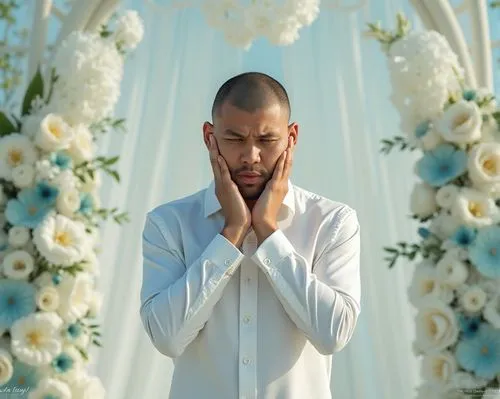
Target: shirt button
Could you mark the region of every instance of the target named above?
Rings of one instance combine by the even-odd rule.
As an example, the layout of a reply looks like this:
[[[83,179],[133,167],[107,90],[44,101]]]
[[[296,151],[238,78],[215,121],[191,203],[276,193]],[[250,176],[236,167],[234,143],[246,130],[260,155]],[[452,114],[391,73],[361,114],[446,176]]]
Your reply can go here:
[[[264,260],[264,264],[268,265],[272,262],[271,261],[269,258],[265,258]]]
[[[251,318],[251,317],[247,315],[248,316],[245,316],[243,320],[245,324],[248,324],[250,322]]]
[[[247,358],[244,358],[242,362],[243,362],[244,365],[248,365],[250,362],[251,361]]]

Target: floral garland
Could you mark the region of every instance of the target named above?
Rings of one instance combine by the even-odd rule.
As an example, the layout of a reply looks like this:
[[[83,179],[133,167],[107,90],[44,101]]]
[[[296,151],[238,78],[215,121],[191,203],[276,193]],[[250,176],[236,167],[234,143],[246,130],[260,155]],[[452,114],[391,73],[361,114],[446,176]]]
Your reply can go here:
[[[248,50],[255,39],[260,36],[267,38],[273,45],[290,45],[299,38],[299,30],[311,24],[318,17],[320,0],[285,0],[280,3],[268,0],[253,1],[246,6],[237,0],[205,0],[201,8],[207,22],[212,27],[222,31],[227,41],[234,45]]]
[[[128,11],[118,19],[113,33],[105,28],[99,33],[73,31],[56,51],[45,85],[40,68],[26,90],[20,116],[0,114],[0,393],[27,394],[30,399],[49,398],[68,399],[72,398],[99,399],[106,395],[100,379],[88,374],[85,367],[90,362],[88,351],[91,345],[101,346],[99,326],[96,322],[102,300],[97,290],[99,237],[99,221],[112,218],[119,223],[127,221],[127,214],[100,208],[98,194],[101,172],[107,173],[119,181],[119,174],[112,168],[119,158],[96,157],[96,140],[99,134],[122,127],[124,120],[113,120],[110,116],[119,97],[125,55],[143,39],[143,24],[136,11]]]
[[[367,35],[378,40],[387,56],[392,88],[391,101],[399,112],[401,120],[400,128],[407,135],[383,140],[382,152],[389,153],[392,149],[417,150],[422,154],[415,166],[415,172],[421,181],[416,184],[411,194],[410,207],[414,219],[418,220],[420,241],[416,243],[399,242],[395,247],[384,248],[391,268],[401,256],[413,260],[419,259],[408,292],[410,301],[417,309],[414,353],[423,357],[421,372],[423,383],[418,389],[418,398],[427,399],[435,398],[500,397],[500,128],[500,113],[493,94],[484,89],[465,87],[463,70],[445,38],[435,31],[413,32],[404,16],[398,15],[397,28],[394,32],[383,30],[379,24],[369,24]]]

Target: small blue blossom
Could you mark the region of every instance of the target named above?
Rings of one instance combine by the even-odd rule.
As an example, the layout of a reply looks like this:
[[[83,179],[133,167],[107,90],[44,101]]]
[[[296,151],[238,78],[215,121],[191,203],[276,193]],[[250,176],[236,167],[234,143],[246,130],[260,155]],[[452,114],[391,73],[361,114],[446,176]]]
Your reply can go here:
[[[69,338],[74,339],[78,338],[82,333],[83,331],[82,325],[79,323],[72,323],[67,327],[66,331]]]
[[[419,139],[423,138],[428,132],[430,129],[431,124],[430,121],[425,121],[423,122],[422,122],[416,127],[415,132],[415,137]]]
[[[465,90],[463,93],[463,99],[467,101],[472,101],[476,99],[477,95],[476,91],[474,90]]]
[[[472,338],[478,331],[481,324],[481,318],[477,316],[469,317],[461,313],[458,318],[459,326],[461,331],[464,338]]]
[[[480,273],[487,277],[494,278],[500,278],[500,227],[494,225],[485,227],[479,230],[474,241],[469,248],[469,257],[471,261],[476,267]]]
[[[54,205],[56,201],[57,197],[59,193],[59,189],[51,185],[44,181],[40,181],[34,188],[36,194],[40,199],[41,203],[50,206]]]
[[[466,153],[450,144],[442,144],[432,150],[427,152],[417,163],[417,173],[420,178],[433,187],[439,187],[448,183],[463,174],[467,169],[468,158]]]
[[[62,279],[61,275],[57,274],[56,274],[52,276],[52,281],[55,285],[59,285]]]
[[[94,202],[91,195],[88,193],[82,193],[80,197],[81,202],[80,203],[80,207],[79,212],[85,215],[89,215],[92,213],[94,206]]]
[[[470,246],[474,241],[477,234],[477,230],[466,226],[460,226],[450,238],[450,240],[461,247],[466,248]]]
[[[429,229],[422,227],[421,226],[418,230],[418,233],[421,238],[426,239],[431,235],[431,231],[430,233]]]
[[[59,169],[64,170],[69,169],[73,167],[73,161],[70,155],[64,151],[60,151],[58,152],[54,152],[50,154],[50,161],[52,165],[59,167]]]
[[[64,373],[71,369],[73,367],[74,361],[72,357],[67,354],[63,352],[53,359],[51,363],[53,369],[58,373]]]

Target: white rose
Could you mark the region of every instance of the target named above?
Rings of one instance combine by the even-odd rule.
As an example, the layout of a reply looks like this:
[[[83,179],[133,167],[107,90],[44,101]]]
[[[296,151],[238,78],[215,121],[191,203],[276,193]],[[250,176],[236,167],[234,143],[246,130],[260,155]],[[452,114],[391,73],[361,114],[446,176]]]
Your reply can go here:
[[[459,332],[455,315],[452,309],[437,299],[429,298],[421,303],[416,319],[417,328],[416,335],[416,346],[425,353],[443,350],[456,342],[458,337]]]
[[[43,150],[49,152],[55,151],[67,148],[73,138],[73,132],[69,125],[59,115],[53,114],[47,114],[40,123],[40,128],[36,134],[35,139],[36,145]]]
[[[446,185],[438,189],[436,196],[436,200],[438,205],[443,208],[448,209],[452,206],[459,192],[459,187],[452,185]]]
[[[460,144],[465,144],[477,141],[481,138],[481,133],[482,115],[476,103],[462,100],[453,104],[446,110],[441,118],[436,121],[436,129],[443,137],[447,141]]]
[[[74,322],[78,319],[85,316],[91,305],[93,290],[93,280],[89,274],[81,272],[75,276],[66,275],[61,282],[56,288],[59,294],[60,302],[58,312],[65,322]]]
[[[80,198],[80,193],[75,189],[71,189],[69,190],[61,191],[58,196],[56,202],[56,207],[59,212],[60,213],[70,218],[75,214],[75,212],[79,210],[81,201]]]
[[[59,306],[59,296],[58,292],[55,287],[49,286],[45,286],[40,289],[37,293],[36,298],[36,302],[39,308],[43,311],[49,312],[56,311]]]
[[[469,176],[477,189],[487,192],[500,189],[500,144],[493,142],[487,142],[475,145],[470,152],[468,163]]]
[[[455,288],[462,284],[464,284],[469,274],[467,265],[463,262],[452,256],[447,253],[439,260],[436,266],[436,271],[437,275],[440,280],[451,288]]]
[[[74,136],[69,147],[68,152],[75,162],[77,164],[87,161],[91,160],[93,158],[95,150],[94,147],[92,134],[88,128],[82,124],[73,127]]]
[[[436,267],[432,262],[425,260],[416,265],[410,287],[408,290],[408,295],[411,303],[416,307],[418,307],[422,301],[430,296],[436,297],[440,299],[445,303],[449,303],[453,300],[454,296],[451,288],[443,284],[439,279],[436,272]]]
[[[3,261],[3,272],[8,278],[17,279],[27,279],[30,274],[34,269],[34,260],[32,256],[27,252],[23,250],[16,250],[6,255]]]
[[[0,393],[1,391],[1,385],[6,384],[11,378],[13,374],[12,355],[6,350],[0,347]]]
[[[487,298],[486,293],[478,286],[473,286],[467,288],[460,298],[460,302],[466,312],[474,313],[480,311],[485,305]]]
[[[412,213],[417,216],[423,218],[430,216],[437,211],[436,192],[433,188],[428,185],[424,183],[417,183],[414,187],[411,194],[410,203],[410,208]]]
[[[29,241],[31,237],[29,229],[23,226],[15,226],[9,229],[8,235],[8,239],[9,245],[15,248],[20,248],[26,245]]]
[[[496,206],[494,200],[484,193],[473,189],[463,188],[456,198],[451,210],[453,216],[463,224],[472,227],[484,227],[493,224],[498,218],[498,211]]]
[[[35,176],[35,168],[31,165],[26,164],[15,167],[12,171],[12,180],[15,186],[19,188],[25,188],[30,187],[34,184]]]
[[[438,352],[425,355],[422,360],[421,367],[421,372],[423,379],[434,383],[447,384],[456,372],[458,367],[454,355],[448,351]]]

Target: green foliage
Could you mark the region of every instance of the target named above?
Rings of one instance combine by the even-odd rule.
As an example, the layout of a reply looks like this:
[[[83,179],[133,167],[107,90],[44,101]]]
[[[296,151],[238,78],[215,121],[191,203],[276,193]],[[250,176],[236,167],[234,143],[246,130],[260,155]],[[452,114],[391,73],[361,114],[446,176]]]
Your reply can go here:
[[[380,151],[381,152],[385,154],[389,154],[392,150],[399,147],[399,150],[407,150],[411,151],[415,150],[415,147],[411,146],[408,142],[407,138],[406,138],[402,136],[396,136],[391,139],[384,139],[380,142],[382,142],[382,147]]]
[[[39,67],[37,70],[30,83],[27,89],[23,100],[22,109],[22,116],[30,113],[32,103],[37,97],[43,100],[44,90],[44,85],[43,78]]]
[[[411,28],[411,24],[410,23],[403,13],[397,13],[397,28],[393,31],[382,29],[379,20],[375,23],[368,23],[368,29],[365,33],[365,36],[373,38],[380,42],[384,51],[388,52],[393,43],[394,43],[407,35]]]
[[[420,244],[402,242],[398,242],[395,247],[384,247],[384,251],[388,253],[384,260],[389,262],[388,268],[392,268],[400,258],[406,258],[410,261],[415,260],[420,255],[423,259],[431,258],[435,261],[441,257],[444,252],[440,247],[440,241],[428,240],[430,241],[425,241]]]
[[[12,122],[3,112],[0,112],[0,137],[2,137],[8,135],[17,131],[17,127]]]

